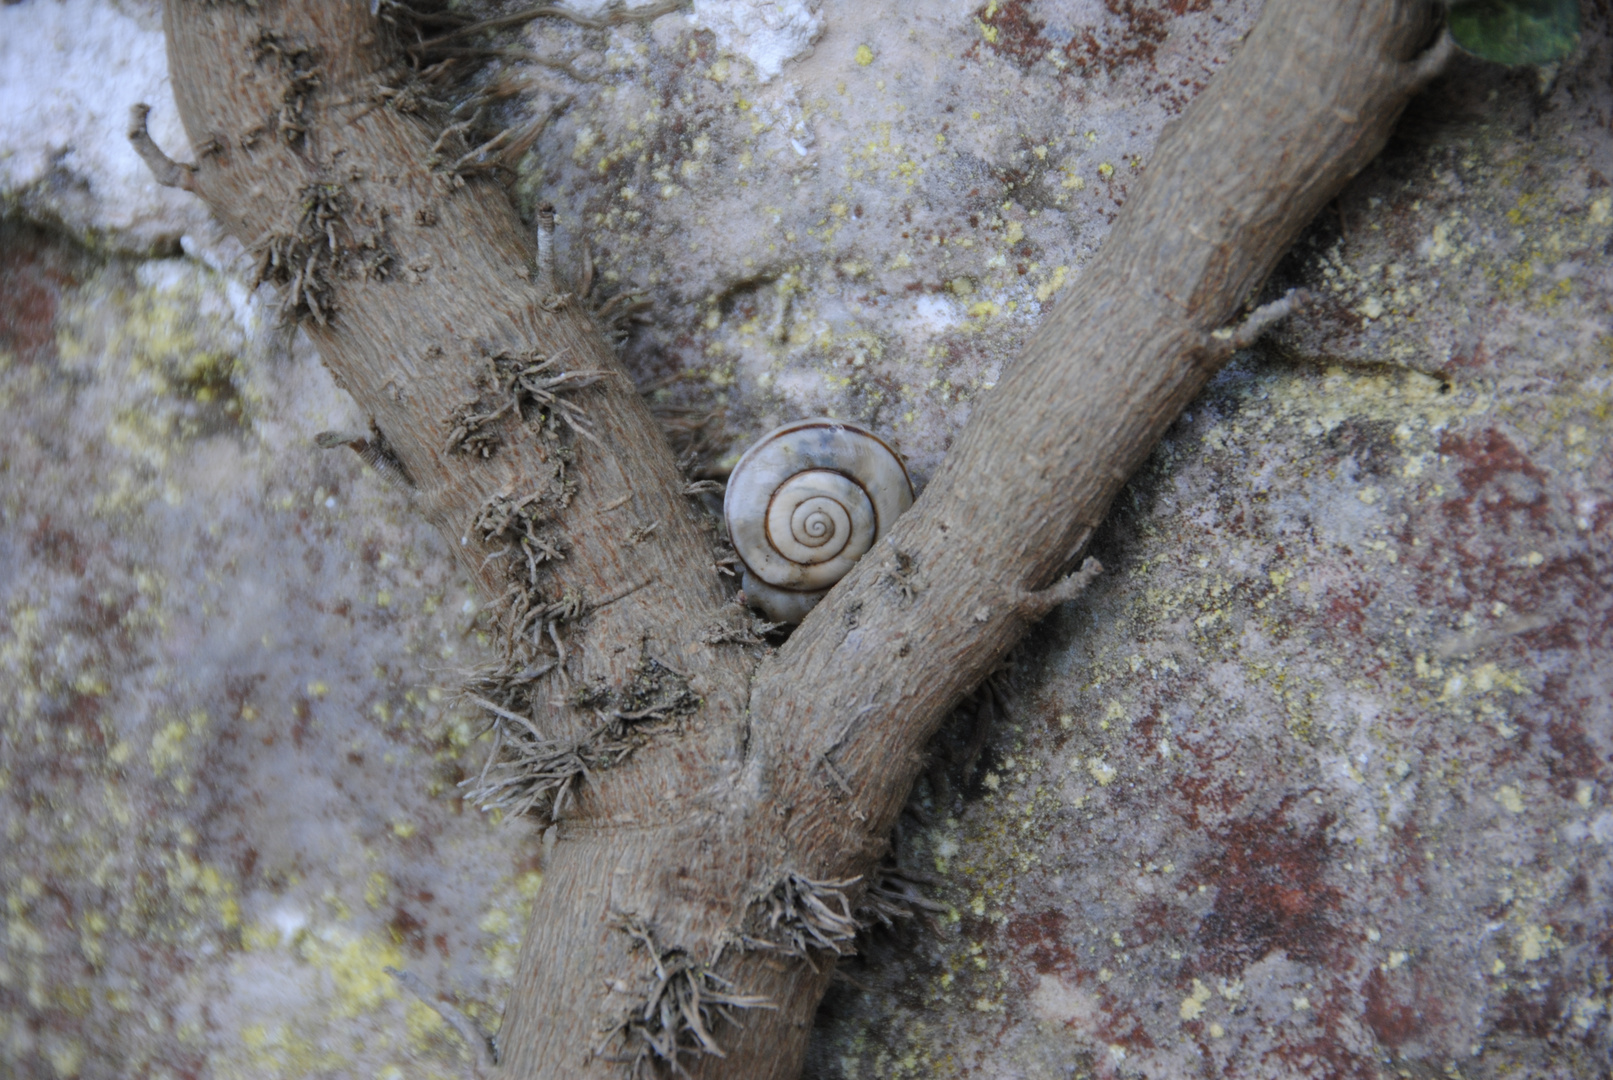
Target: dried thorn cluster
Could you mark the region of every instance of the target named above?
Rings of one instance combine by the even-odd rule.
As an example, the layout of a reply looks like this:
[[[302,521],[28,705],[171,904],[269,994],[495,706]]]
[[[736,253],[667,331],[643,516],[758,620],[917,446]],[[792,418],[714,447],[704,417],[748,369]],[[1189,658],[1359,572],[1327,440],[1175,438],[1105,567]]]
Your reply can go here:
[[[743,565],[728,536],[725,524],[718,515],[708,515],[713,572],[721,577],[737,579]],[[777,624],[769,623],[753,614],[737,596],[735,601],[758,628],[757,632],[767,633],[777,628]],[[716,482],[698,481],[688,486],[698,488],[704,484]],[[686,488],[685,494],[691,494]],[[704,494],[703,490],[696,494]]]
[[[887,930],[895,928],[896,923],[917,919],[921,912],[931,914],[945,913],[946,907],[925,895],[921,887],[938,885],[938,879],[917,872],[902,870],[893,859],[887,859],[874,876],[855,912],[857,922],[864,931],[870,930],[877,925]]]
[[[509,558],[507,573],[510,583],[506,591],[483,610],[492,613],[499,630],[500,662],[476,677],[485,695],[498,698],[505,708],[529,711],[534,683],[552,671],[564,685],[568,652],[558,627],[581,616],[586,608],[581,597],[573,592],[551,601],[543,597],[541,586],[547,564],[564,559],[563,540],[551,521],[568,505],[576,487],[564,474],[569,448],[559,446],[551,453],[551,475],[538,488],[519,498],[507,492],[493,496],[482,508],[472,528],[486,545],[503,544],[483,562]]]
[[[703,629],[701,640],[709,645],[734,644],[767,646],[766,635],[781,628],[786,624],[769,622],[753,613],[737,598],[735,603],[720,609],[714,622]]]
[[[569,701],[573,708],[594,710],[603,721],[673,723],[697,710],[701,701],[689,688],[685,678],[645,652],[621,691],[614,691],[601,681],[582,684],[572,694]]]
[[[500,352],[489,358],[479,386],[479,397],[461,406],[452,417],[452,427],[443,447],[445,452],[457,450],[489,458],[502,440],[494,425],[509,414],[522,423],[536,418],[549,438],[557,437],[560,422],[592,441],[598,442],[580,407],[564,395],[591,386],[611,373],[603,370],[567,370],[560,367],[561,357],[530,351],[521,353]]]
[[[483,139],[489,129],[483,122],[487,107],[498,96],[495,88],[478,94],[454,111],[459,115],[469,106],[475,107],[470,120],[450,126],[434,148],[429,164],[454,188],[462,187],[468,177],[502,170],[513,175],[518,164],[552,122],[570,106],[573,99],[567,96],[536,117],[503,127]],[[465,148],[450,160],[446,150],[449,134]]]
[[[575,295],[592,313],[606,338],[619,346],[629,337],[630,323],[647,321],[646,314],[653,304],[640,294],[629,290],[606,297],[595,298],[596,275],[591,253],[585,246],[583,251],[582,268]]]
[[[404,115],[418,115],[431,110],[448,110],[451,103],[431,96],[429,92],[430,88],[421,78],[411,72],[401,79],[402,86],[379,85],[373,92],[372,99],[375,104],[385,104]]]
[[[282,314],[296,319],[308,314],[323,326],[335,311],[335,283],[339,278],[384,280],[390,275],[393,257],[386,231],[385,208],[373,212],[364,204],[354,207],[341,184],[312,184],[302,190],[299,219],[290,231],[267,231],[252,246],[258,258],[252,285],[268,282],[286,288],[282,303]]]
[[[498,810],[511,819],[531,813],[549,821],[558,821],[564,813],[577,785],[590,779],[593,772],[619,764],[643,742],[643,736],[618,719],[608,720],[579,740],[547,740],[531,719],[473,694],[469,699],[493,715],[494,744],[478,777],[461,782],[468,799],[486,811]]]
[[[597,82],[598,76],[579,70],[564,60],[514,48],[501,48],[465,42],[476,33],[495,28],[429,0],[410,5],[393,0],[381,0],[377,17],[394,32],[402,71],[375,91],[372,100],[407,113],[432,111],[448,123],[429,160],[448,190],[459,189],[469,177],[502,171],[513,176],[519,163],[554,119],[570,107],[572,99],[566,96],[541,113],[502,126],[490,119],[494,106],[511,99],[530,98],[533,89],[530,78],[501,68],[487,78],[488,60],[528,63],[555,70],[579,82]]]
[[[493,18],[475,21],[463,18],[458,26],[435,38],[420,41],[409,48],[414,52],[426,53],[457,41],[483,33],[520,26],[544,17],[564,19],[584,29],[599,30],[635,22],[648,22],[686,7],[689,0],[661,0],[656,3],[633,7],[621,2],[613,3],[597,16],[585,15],[568,7],[556,5],[540,5]],[[399,8],[403,5],[388,1],[388,6]]]
[[[375,7],[378,21],[395,35],[396,45],[418,71],[421,67],[421,54],[428,41],[461,30],[475,21],[474,16],[455,9],[443,0],[417,0],[411,4],[400,0],[377,0]],[[441,78],[434,78],[434,82],[441,82]]]
[[[501,171],[511,174],[554,119],[570,107],[572,97],[562,97],[545,112],[503,125],[489,119],[497,105],[510,99],[532,97],[532,78],[508,65],[529,64],[552,70],[580,83],[598,83],[603,75],[581,70],[563,58],[493,43],[486,36],[543,18],[564,19],[586,30],[601,30],[618,25],[648,22],[688,5],[686,0],[669,0],[630,9],[618,2],[597,16],[586,16],[559,5],[544,5],[485,20],[454,10],[440,0],[377,0],[377,18],[392,31],[401,72],[375,91],[371,107],[385,103],[403,112],[435,111],[448,125],[432,152],[431,164],[449,191],[462,187],[469,177]],[[509,62],[488,77],[488,61]]]
[[[484,562],[507,560],[508,589],[488,606],[499,628],[500,662],[471,678],[466,696],[489,714],[494,743],[479,777],[462,785],[476,804],[514,816],[535,812],[554,820],[564,812],[576,788],[597,769],[608,768],[632,752],[645,736],[634,728],[639,718],[599,709],[599,723],[582,739],[567,741],[548,738],[535,720],[541,708],[576,706],[576,702],[550,701],[545,691],[551,676],[562,691],[570,684],[566,669],[569,653],[560,627],[583,617],[590,608],[576,591],[554,598],[544,596],[543,580],[550,564],[565,558],[564,545],[553,519],[570,504],[576,483],[566,475],[573,448],[560,442],[559,420],[574,431],[584,431],[581,411],[561,394],[596,382],[604,372],[569,372],[558,368],[558,358],[504,352],[488,358],[479,399],[458,411],[446,447],[488,456],[503,439],[495,423],[508,414],[518,421],[539,420],[543,437],[537,448],[550,467],[549,475],[525,496],[503,491],[485,502],[471,528],[492,551]]]
[[[680,471],[691,478],[682,491],[687,497],[723,493],[725,472],[714,467],[714,461],[727,448],[723,423],[727,410],[706,405],[681,404],[655,399],[661,396],[657,392],[684,378],[685,374],[680,372],[643,389],[641,393],[651,395],[650,408],[653,416],[676,454]]]
[[[304,189],[301,216],[293,233],[267,233],[254,245],[258,259],[253,285],[267,281],[287,287],[281,310],[295,318],[309,313],[323,326],[334,309],[334,265],[340,251],[336,230],[344,197],[340,186],[315,184]]]
[[[488,712],[495,742],[478,777],[462,783],[469,799],[486,810],[497,809],[511,817],[533,813],[552,822],[560,819],[579,784],[590,780],[593,773],[621,763],[653,735],[696,711],[700,703],[682,676],[646,654],[625,686],[617,693],[602,684],[582,684],[564,701],[547,704],[594,712],[598,724],[582,738],[568,741],[546,738],[533,718],[540,703],[532,693],[541,678],[564,667],[563,655],[519,671],[500,669],[481,675],[470,684],[488,696],[469,691],[468,700]],[[583,612],[579,598],[571,597],[542,609],[543,616],[576,618]],[[568,613],[554,610],[569,605]],[[556,635],[555,646],[564,649]]]
[[[438,135],[428,155],[428,163],[434,171],[452,171],[443,169],[449,160],[447,147],[456,141],[469,146],[467,134],[481,124],[486,112],[486,106],[480,103],[468,118],[447,124]]]
[[[417,4],[404,3],[399,0],[378,0],[377,17],[382,25],[390,28],[404,63],[394,79],[395,85],[380,85],[371,97],[376,104],[386,104],[402,113],[448,115],[453,109],[452,99],[458,86],[472,75],[471,65],[462,63],[460,58],[441,57],[424,62],[414,50],[431,35],[461,27],[472,20],[470,16],[453,10],[439,0],[422,0]]]
[[[826,753],[818,755],[816,763],[824,773],[824,786],[830,793],[833,800],[837,802],[846,802],[852,800],[855,794],[845,776]],[[866,821],[866,816],[861,810],[852,809],[852,815],[860,821]]]
[[[898,590],[905,601],[912,601],[922,588],[917,579],[916,567],[911,556],[897,549],[892,545],[893,560],[887,565],[887,573],[883,579]]]
[[[805,960],[815,971],[811,953],[826,952],[838,957],[854,952],[851,943],[862,929],[845,891],[858,883],[862,878],[816,880],[791,872],[753,907],[752,918],[757,932],[741,937],[741,943],[747,949],[777,952],[787,957]]]
[[[572,488],[558,477],[551,485],[517,500],[503,495],[496,496],[484,505],[473,526],[488,544],[502,542],[506,546],[488,555],[486,561],[518,555],[519,559],[511,565],[511,575],[519,579],[524,562],[525,586],[534,592],[539,586],[541,570],[546,564],[564,559],[564,540],[559,531],[549,526],[555,512],[569,504]]]
[[[701,701],[690,689],[686,678],[646,653],[633,671],[632,676],[618,693],[616,718],[636,722],[650,721],[673,722],[697,711]]]
[[[524,420],[523,409],[536,408],[545,412],[551,429],[556,421],[562,420],[575,431],[592,441],[597,442],[579,407],[562,394],[592,385],[611,373],[603,370],[584,370],[576,371],[556,370],[560,357],[545,357],[532,353],[513,355],[504,353],[494,357],[495,369],[504,378],[507,391],[515,401],[517,414]]]
[[[643,1000],[606,1033],[595,1055],[604,1060],[628,1064],[630,1077],[650,1076],[658,1068],[669,1068],[677,1075],[688,1076],[683,1059],[704,1055],[725,1057],[712,1032],[719,1021],[741,1027],[734,1010],[777,1007],[766,998],[739,994],[732,983],[713,972],[713,963],[701,963],[680,949],[659,947],[649,926],[636,916],[626,916],[618,927],[649,955],[651,966],[651,985]],[[613,1043],[619,1043],[619,1050],[606,1049]]]
[[[504,660],[498,670],[527,669],[542,661],[545,636],[553,647],[554,668],[563,684],[568,682],[565,668],[568,652],[559,631],[560,624],[577,619],[585,611],[581,596],[569,592],[557,600],[548,603],[531,588],[517,583],[489,607],[500,613],[504,626],[504,632],[501,644]]]
[[[648,321],[644,318],[653,304],[647,299],[629,290],[610,297],[591,309],[606,338],[616,345],[622,344],[630,335],[630,323]]]
[[[307,130],[305,112],[308,99],[320,88],[321,80],[315,55],[310,49],[288,42],[269,30],[262,30],[254,46],[253,58],[256,63],[271,59],[288,79],[278,110],[270,117],[266,130],[289,146],[294,146],[303,139]],[[244,147],[256,141],[256,134],[250,132],[243,142]]]

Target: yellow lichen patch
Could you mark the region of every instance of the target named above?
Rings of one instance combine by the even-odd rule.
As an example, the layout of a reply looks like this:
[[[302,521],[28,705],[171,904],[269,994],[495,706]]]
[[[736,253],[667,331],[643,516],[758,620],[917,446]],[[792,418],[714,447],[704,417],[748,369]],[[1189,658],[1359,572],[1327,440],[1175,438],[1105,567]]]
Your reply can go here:
[[[522,934],[531,910],[532,903],[543,885],[543,876],[540,872],[531,871],[502,886],[497,897],[478,922],[478,927],[489,937],[483,949],[490,968],[499,978],[513,977]]]
[[[51,1044],[46,1055],[57,1077],[66,1078],[78,1077],[82,1068],[84,1052],[82,1046],[75,1041],[63,1041]]]
[[[148,753],[148,759],[153,771],[159,775],[184,765],[187,759],[187,745],[192,739],[200,736],[208,722],[207,713],[195,709],[189,716],[187,721],[171,721],[160,728],[154,737]]]
[[[240,907],[234,882],[225,877],[215,866],[197,860],[183,847],[164,858],[165,879],[171,894],[179,899],[180,906],[191,915],[210,915],[223,928],[232,930],[240,926]]]
[[[246,1026],[241,1030],[240,1045],[245,1052],[240,1063],[246,1067],[245,1071],[230,1069],[227,1062],[218,1062],[224,1075],[300,1077],[343,1069],[351,1064],[344,1056],[323,1046],[315,1039],[297,1031],[293,1025],[256,1023]]]
[[[1550,949],[1558,947],[1552,927],[1527,924],[1514,933],[1513,940],[1519,959],[1526,963],[1538,960]]]
[[[1520,789],[1512,785],[1503,785],[1495,793],[1496,800],[1504,809],[1513,814],[1521,814],[1525,808]]]
[[[372,872],[367,879],[364,896],[367,905],[373,910],[379,909],[386,900],[390,886],[390,882],[386,875],[379,872]]]
[[[1065,285],[1070,267],[1062,265],[1055,268],[1049,277],[1035,289],[1035,296],[1039,303],[1045,303]]]
[[[1212,991],[1200,979],[1194,978],[1190,995],[1181,1002],[1179,1008],[1179,1017],[1184,1021],[1191,1021],[1196,1020],[1203,1014],[1205,1006],[1212,996]]]
[[[278,948],[282,939],[281,931],[277,927],[254,921],[246,924],[242,929],[241,947],[248,952],[270,950]]]
[[[989,300],[976,301],[969,307],[968,312],[971,317],[982,319],[987,319],[1000,313],[1002,309],[997,303]]]
[[[405,1018],[406,1028],[411,1049],[418,1054],[430,1053],[440,1048],[445,1037],[451,1035],[447,1025],[439,1013],[422,1002],[411,998],[406,1005]]]
[[[328,928],[320,932],[307,934],[298,941],[297,952],[302,960],[328,972],[334,983],[333,1007],[337,1015],[350,1018],[374,1011],[385,1002],[400,997],[395,981],[386,971],[387,967],[402,968],[404,960],[401,948],[390,941],[371,936],[354,937],[336,928]]]
[[[222,425],[240,424],[252,395],[236,392],[243,373],[237,356],[245,343],[221,280],[196,262],[175,259],[144,262],[132,273],[117,264],[91,277],[65,297],[57,315],[56,349],[63,368],[78,374],[104,377],[118,384],[119,396],[105,414],[104,443],[118,452],[109,456],[94,498],[97,513],[114,516],[139,511],[155,497],[174,503],[181,495],[178,488],[160,478],[183,441]]]

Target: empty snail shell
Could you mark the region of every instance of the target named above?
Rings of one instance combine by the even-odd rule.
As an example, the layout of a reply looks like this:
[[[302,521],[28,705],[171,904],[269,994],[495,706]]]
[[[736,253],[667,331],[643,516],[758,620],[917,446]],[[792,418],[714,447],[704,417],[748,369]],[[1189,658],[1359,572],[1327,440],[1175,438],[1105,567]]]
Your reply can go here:
[[[747,601],[775,622],[798,623],[914,501],[914,490],[901,457],[882,440],[858,425],[821,417],[788,423],[767,434],[745,452],[729,477],[723,510],[733,545],[744,567],[742,585]]]

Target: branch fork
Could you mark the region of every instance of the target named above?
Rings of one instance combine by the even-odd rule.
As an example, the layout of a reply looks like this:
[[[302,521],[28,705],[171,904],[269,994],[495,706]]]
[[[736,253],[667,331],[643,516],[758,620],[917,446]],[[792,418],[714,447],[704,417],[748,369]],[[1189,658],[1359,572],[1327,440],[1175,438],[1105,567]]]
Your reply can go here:
[[[1060,578],[1081,554],[1069,539],[1101,519],[1118,489],[1223,360],[1298,307],[1291,296],[1224,330],[1311,219],[1380,149],[1408,97],[1444,60],[1437,0],[1283,0],[1267,4],[1239,51],[1163,136],[1102,249],[977,410],[901,531],[911,561],[865,558],[775,653],[717,647],[717,641],[756,639],[758,627],[700,625],[728,599],[711,568],[711,547],[671,451],[625,374],[599,380],[587,397],[587,432],[563,399],[589,376],[531,369],[563,352],[577,372],[620,371],[599,323],[626,311],[585,307],[592,276],[584,266],[577,293],[562,293],[553,235],[535,235],[484,172],[433,185],[429,169],[460,159],[473,144],[435,140],[424,118],[386,107],[344,123],[324,83],[297,89],[290,142],[268,138],[228,169],[208,169],[204,199],[244,244],[296,219],[339,155],[349,199],[397,207],[393,259],[417,278],[334,273],[322,220],[310,220],[282,283],[308,291],[303,329],[416,483],[466,571],[493,597],[513,586],[510,628],[553,641],[508,649],[509,677],[488,697],[504,740],[520,740],[511,804],[542,813],[558,797],[576,819],[544,856],[548,885],[537,895],[499,1036],[498,1077],[608,1079],[632,1070],[780,1080],[798,1077],[813,1012],[831,977],[768,952],[720,954],[782,867],[811,867],[825,939],[841,932],[840,882],[874,874],[928,741],[945,717],[1034,621],[1080,593],[1100,569],[1095,559]],[[259,5],[169,1],[166,22],[176,99],[198,149],[205,131],[253,132],[286,107],[287,79],[253,76],[251,47],[266,27]],[[628,726],[660,705],[619,703],[600,744],[587,741],[600,718],[574,702],[533,725],[531,712],[567,686],[628,688],[648,640],[701,685],[686,722],[658,724],[653,743]],[[444,417],[480,357],[500,347],[535,359],[518,367],[569,457],[549,438],[506,438],[492,457],[445,450],[442,437],[463,419],[485,429],[514,427],[497,382],[462,416]],[[368,0],[282,0],[272,6],[276,28],[318,49],[328,76],[385,66]],[[537,486],[545,531],[468,528],[499,493]],[[602,607],[560,640],[564,597],[596,594],[605,582],[655,580],[658,588]],[[130,141],[162,184],[197,191],[197,168],[172,161],[150,140],[142,107],[131,115]],[[601,506],[630,490],[635,520],[657,523],[654,543],[637,543]],[[617,1015],[582,987],[633,987],[635,1008]],[[646,913],[623,922],[615,946],[601,948],[602,919],[622,910]],[[908,650],[894,666],[858,642],[899,642]],[[978,627],[943,592],[990,604]],[[850,726],[834,702],[881,701]],[[531,538],[528,566],[491,555]],[[448,19],[454,41],[497,27]],[[1038,467],[1003,470],[1005,446],[1025,453]],[[1158,296],[1183,298],[1181,317],[1157,318]],[[647,831],[618,825],[655,816],[672,824]],[[566,553],[564,561],[547,556],[550,522]],[[563,11],[537,7],[506,18],[526,21]],[[940,540],[955,525],[972,543]],[[589,1032],[607,1036],[589,1058]]]

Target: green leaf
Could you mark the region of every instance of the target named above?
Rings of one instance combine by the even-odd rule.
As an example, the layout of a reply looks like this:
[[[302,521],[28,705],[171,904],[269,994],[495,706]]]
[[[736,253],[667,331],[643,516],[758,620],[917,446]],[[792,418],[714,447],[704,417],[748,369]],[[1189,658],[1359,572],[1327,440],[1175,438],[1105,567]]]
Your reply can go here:
[[[1453,38],[1461,48],[1483,59],[1507,65],[1542,65],[1556,62],[1567,56],[1578,43],[1580,28],[1579,0],[1457,0],[1450,11],[1449,24]]]

